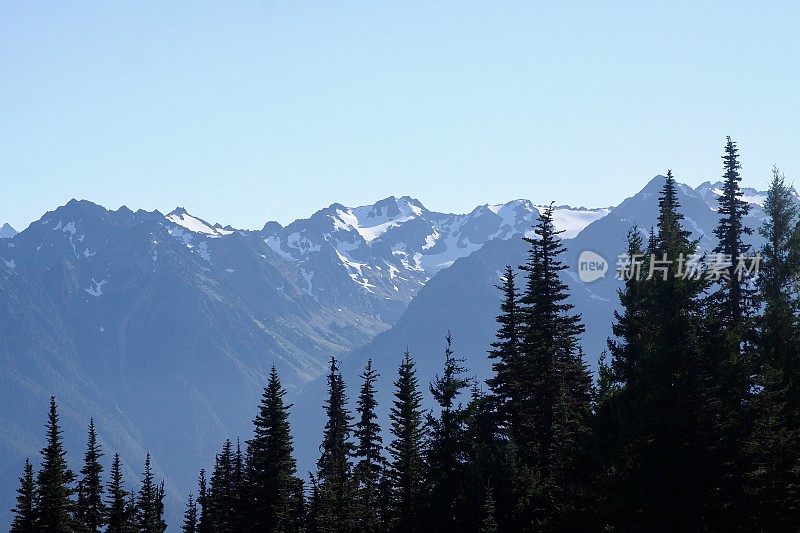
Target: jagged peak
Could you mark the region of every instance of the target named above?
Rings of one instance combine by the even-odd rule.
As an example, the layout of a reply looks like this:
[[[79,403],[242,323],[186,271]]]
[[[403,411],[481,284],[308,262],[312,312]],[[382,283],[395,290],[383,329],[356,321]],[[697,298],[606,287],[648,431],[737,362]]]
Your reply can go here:
[[[11,226],[7,223],[4,223],[0,228],[0,238],[11,238],[15,236],[18,232]]]
[[[212,224],[198,217],[193,216],[184,208],[179,206],[165,216],[165,219],[192,232],[207,235],[213,237],[223,236],[234,232],[235,230],[229,226],[223,227],[219,224]]]

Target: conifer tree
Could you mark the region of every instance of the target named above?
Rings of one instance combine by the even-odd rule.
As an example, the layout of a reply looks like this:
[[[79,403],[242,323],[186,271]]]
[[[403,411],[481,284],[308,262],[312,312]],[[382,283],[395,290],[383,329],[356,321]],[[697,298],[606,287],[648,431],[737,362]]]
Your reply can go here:
[[[484,509],[487,486],[493,487],[496,508],[495,519],[506,524],[513,513],[512,495],[514,472],[512,456],[514,455],[505,433],[505,426],[502,422],[502,416],[497,407],[496,397],[492,394],[485,394],[477,382],[473,382],[469,401],[464,412],[464,437],[466,448],[465,480],[461,493],[464,504],[462,509],[463,523],[473,525],[480,524],[485,517]]]
[[[398,378],[395,382],[395,397],[390,413],[392,440],[389,445],[388,449],[391,460],[388,472],[389,480],[392,491],[391,514],[391,529],[395,531],[412,532],[421,530],[420,523],[424,494],[424,464],[422,455],[423,437],[422,410],[421,406],[422,396],[420,391],[414,363],[407,350],[400,365]]]
[[[427,470],[426,481],[428,488],[429,523],[446,531],[464,530],[465,507],[463,497],[463,492],[466,475],[465,467],[467,458],[466,427],[466,410],[457,402],[464,389],[469,385],[469,380],[463,375],[467,372],[463,359],[455,357],[452,348],[452,337],[449,331],[446,337],[444,369],[441,376],[437,375],[429,387],[432,396],[438,405],[440,410],[438,418],[429,414],[427,418],[427,428],[428,440],[426,448],[426,462]]]
[[[346,406],[347,400],[344,381],[335,358],[331,358],[328,379],[328,397],[324,407],[327,417],[321,448],[321,455],[317,463],[319,488],[321,497],[323,529],[327,531],[340,532],[351,530],[350,517],[351,505],[350,466],[349,459],[353,452],[353,446],[350,440],[350,426],[353,419]]]
[[[354,429],[356,443],[354,455],[357,460],[353,472],[355,495],[355,530],[364,533],[374,533],[381,530],[380,483],[385,466],[385,460],[382,454],[383,446],[380,427],[377,421],[377,405],[375,384],[379,376],[369,359],[361,376],[362,382],[357,402],[358,419]]]
[[[521,346],[520,338],[521,314],[516,284],[516,275],[512,266],[507,266],[501,283],[498,287],[502,292],[503,299],[501,304],[500,313],[497,317],[498,329],[489,356],[492,361],[493,376],[486,382],[498,400],[501,413],[506,420],[511,414],[506,411],[513,394],[519,361]]]
[[[306,533],[318,533],[324,530],[322,523],[322,509],[321,498],[318,481],[314,473],[308,472],[310,487],[307,510],[305,520],[305,525]]]
[[[567,286],[558,277],[567,267],[560,258],[565,249],[553,224],[553,205],[540,212],[535,229],[536,238],[525,238],[530,246],[528,262],[521,267],[527,274],[526,285],[522,300],[522,339],[524,344],[517,371],[517,382],[511,396],[512,419],[511,436],[520,453],[521,471],[521,490],[528,493],[522,519],[543,527],[559,527],[560,521],[569,519],[574,525],[583,511],[584,487],[579,483],[580,469],[585,466],[591,416],[591,379],[578,346],[578,337],[583,331],[580,315],[572,314],[573,305],[566,302],[569,295]]]
[[[154,475],[152,471],[151,460],[151,456],[147,452],[141,486],[136,501],[136,522],[137,526],[142,533],[160,533],[166,529],[166,525],[163,521],[163,485],[159,485],[154,482]]]
[[[234,531],[236,504],[236,495],[237,489],[235,477],[235,458],[231,441],[226,440],[220,453],[216,456],[214,469],[211,478],[210,488],[208,493],[209,515],[213,530],[221,532]]]
[[[701,357],[699,297],[704,283],[688,273],[686,260],[695,253],[696,244],[690,240],[690,233],[683,229],[675,179],[669,171],[659,198],[658,233],[650,239],[647,252],[651,255],[643,283],[636,288],[638,295],[627,287],[622,301],[624,312],[617,324],[622,343],[609,345],[615,358],[611,367],[623,382],[629,430],[621,434],[630,441],[620,443],[627,471],[623,488],[630,489],[620,495],[620,512],[614,517],[618,527],[638,529],[660,527],[684,530],[698,528],[703,520],[703,502],[696,489],[705,477],[702,451],[704,440],[701,413],[705,398],[703,393],[704,373]]]
[[[724,274],[719,277],[717,282],[720,286],[717,293],[720,297],[717,312],[719,318],[726,327],[736,330],[749,313],[752,295],[747,286],[748,280],[735,273],[738,257],[747,253],[751,247],[743,241],[746,236],[752,234],[752,229],[745,226],[743,218],[750,212],[750,206],[742,198],[739,156],[736,144],[728,137],[723,158],[725,171],[723,176],[724,180],[722,194],[719,198],[718,212],[720,219],[714,232],[719,242],[713,252],[726,256],[732,262],[720,269]]]
[[[718,210],[720,217],[715,233],[719,241],[713,252],[714,275],[710,294],[705,298],[703,332],[703,393],[706,399],[703,405],[705,468],[705,492],[708,496],[704,513],[706,525],[714,529],[728,529],[736,527],[752,515],[744,493],[745,475],[749,458],[743,445],[750,437],[750,413],[753,367],[751,360],[753,335],[753,300],[752,279],[748,279],[738,268],[750,248],[743,240],[753,232],[742,221],[751,208],[741,198],[738,152],[736,145],[728,136],[724,157],[724,182]]]
[[[89,420],[87,448],[84,457],[84,464],[81,470],[81,478],[79,482],[79,488],[80,496],[78,502],[76,514],[83,530],[94,533],[99,531],[105,524],[106,511],[103,496],[104,489],[102,481],[102,474],[103,468],[99,460],[104,455],[97,441],[97,437],[93,419]]]
[[[246,467],[239,439],[237,437],[236,451],[234,456],[233,469],[233,491],[234,489],[233,504],[234,509],[232,526],[235,531],[242,531],[242,523],[246,509],[246,489],[247,491],[245,472]]]
[[[37,531],[36,514],[36,489],[35,485],[32,465],[26,458],[23,474],[19,479],[21,485],[17,490],[16,505],[12,512],[14,516],[10,529],[11,533],[34,533]]]
[[[491,490],[487,487],[484,503],[483,512],[484,516],[481,524],[480,533],[497,533],[498,529],[498,525],[495,516],[495,505]]]
[[[72,471],[67,466],[62,440],[62,432],[59,426],[59,418],[55,397],[51,397],[49,414],[47,426],[47,446],[41,450],[42,462],[37,478],[37,524],[41,530],[55,533],[72,531],[74,526],[72,515],[74,504],[71,498],[75,491],[72,485],[75,477]]]
[[[198,529],[198,533],[210,533],[212,530],[212,515],[210,508],[209,496],[205,472],[205,470],[201,468],[198,479],[198,496],[195,504],[199,506]]]
[[[182,533],[197,533],[198,529],[198,517],[197,506],[192,494],[190,493],[188,497],[186,509],[184,513],[184,520],[182,526]]]
[[[766,242],[761,250],[762,260],[758,283],[764,310],[759,322],[757,384],[762,391],[755,399],[756,423],[752,440],[755,461],[748,478],[754,501],[757,527],[764,530],[782,530],[794,528],[800,521],[800,504],[796,498],[800,484],[800,369],[800,325],[797,318],[800,305],[797,298],[800,267],[800,229],[798,225],[798,207],[791,187],[786,185],[784,176],[777,168],[773,168],[773,177],[764,206],[767,217],[760,231]]]
[[[648,276],[649,261],[645,261],[644,241],[639,228],[635,225],[627,232],[627,262],[618,273],[625,281],[623,286],[617,290],[621,310],[615,310],[612,326],[613,337],[608,339],[608,353],[602,352],[598,368],[598,385],[594,421],[594,444],[596,452],[594,485],[599,504],[597,508],[602,510],[606,521],[618,520],[620,516],[628,516],[633,512],[626,507],[637,497],[638,491],[629,481],[632,477],[634,467],[631,462],[635,456],[629,448],[636,441],[639,424],[636,420],[639,413],[639,400],[646,393],[642,372],[642,364],[649,325],[648,314],[651,306]],[[654,232],[650,234],[647,258],[655,257],[657,244]],[[610,363],[605,361],[610,353]]]
[[[296,504],[297,500],[295,475],[296,463],[292,455],[293,449],[288,417],[290,406],[284,404],[285,390],[282,386],[276,370],[273,365],[254,423],[254,436],[248,443],[248,467],[249,502],[248,519],[245,525],[252,531],[296,531],[299,527],[296,515]]]
[[[110,478],[107,485],[108,493],[107,500],[105,505],[106,513],[105,522],[107,525],[106,533],[129,533],[133,531],[133,510],[129,502],[128,498],[130,494],[124,487],[121,462],[119,454],[115,452],[110,472]]]

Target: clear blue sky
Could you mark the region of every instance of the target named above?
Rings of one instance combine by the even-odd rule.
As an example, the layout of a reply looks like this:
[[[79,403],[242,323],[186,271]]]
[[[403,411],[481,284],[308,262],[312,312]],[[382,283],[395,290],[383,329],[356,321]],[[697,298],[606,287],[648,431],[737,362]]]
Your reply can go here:
[[[287,222],[334,202],[364,205],[391,194],[416,196],[431,209],[464,212],[479,204],[519,198],[596,206],[615,204],[671,166],[680,180],[695,184],[719,176],[725,134],[739,140],[746,184],[765,186],[774,162],[795,180],[800,173],[800,9],[797,2],[443,2],[154,2],[41,2],[27,0],[0,2],[0,219],[20,228],[75,196],[108,206],[169,210],[180,204],[200,217],[253,229],[272,219]]]

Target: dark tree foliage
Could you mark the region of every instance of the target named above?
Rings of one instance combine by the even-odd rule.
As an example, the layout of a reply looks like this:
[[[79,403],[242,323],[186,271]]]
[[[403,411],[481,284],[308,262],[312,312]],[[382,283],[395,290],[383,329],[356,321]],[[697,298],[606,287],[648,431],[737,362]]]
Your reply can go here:
[[[11,527],[11,533],[33,533],[37,531],[36,508],[36,489],[35,485],[32,465],[26,458],[23,474],[19,479],[20,486],[17,490],[16,503],[15,508],[11,511],[14,515]]]
[[[188,497],[184,518],[182,525],[182,533],[197,533],[198,529],[198,512],[196,503],[192,494],[190,493]]]
[[[358,532],[371,533],[381,531],[383,522],[380,502],[381,478],[386,467],[380,426],[377,421],[377,405],[375,384],[379,376],[369,359],[361,376],[362,382],[357,401],[357,420],[353,432],[355,443],[354,457],[357,461],[353,470],[353,487],[355,492],[354,515],[355,519],[354,528]]]
[[[390,413],[392,439],[389,445],[390,465],[387,473],[392,493],[390,507],[390,524],[393,531],[413,532],[421,530],[422,510],[425,496],[423,446],[423,424],[422,397],[413,360],[407,351],[400,365],[398,378],[395,382],[394,398]]]
[[[164,493],[163,484],[155,484],[151,463],[151,455],[147,453],[145,461],[145,465],[141,485],[136,502],[136,525],[142,533],[159,533],[166,530],[166,524],[163,518],[164,507],[163,505]]]
[[[442,375],[437,375],[429,387],[430,392],[439,407],[439,417],[428,414],[427,421],[426,465],[428,492],[427,500],[429,517],[429,523],[444,531],[460,531],[464,529],[465,503],[462,492],[467,478],[466,471],[467,454],[466,441],[466,410],[457,401],[464,390],[469,384],[469,380],[463,375],[467,372],[463,359],[455,357],[452,348],[452,336],[448,331],[444,355],[445,360]]]
[[[321,499],[321,524],[325,531],[339,532],[352,531],[352,505],[351,466],[349,461],[354,449],[350,437],[350,429],[352,418],[348,409],[345,385],[335,358],[331,358],[328,379],[328,397],[324,406],[327,417],[321,448],[321,455],[317,463],[318,470],[317,477]]]
[[[247,478],[249,506],[245,527],[251,531],[297,531],[300,526],[296,515],[297,503],[296,462],[292,455],[293,447],[288,418],[290,406],[284,404],[285,390],[282,386],[276,370],[273,365],[254,423],[255,428],[253,438],[248,441],[248,451]]]
[[[760,231],[766,241],[761,252],[763,259],[758,284],[763,304],[763,315],[759,318],[758,337],[758,369],[756,380],[762,392],[754,399],[756,418],[753,439],[754,464],[749,476],[758,527],[764,530],[784,530],[796,528],[800,521],[800,388],[800,325],[798,321],[798,284],[800,272],[800,228],[798,224],[798,205],[792,188],[785,183],[785,177],[774,167],[772,182],[763,208],[768,217]]]
[[[738,153],[735,143],[728,136],[724,157],[724,182],[718,208],[720,218],[715,234],[719,241],[712,256],[712,284],[704,301],[702,333],[703,346],[702,369],[704,402],[701,415],[703,430],[704,473],[705,495],[704,522],[713,529],[733,529],[753,513],[748,507],[745,492],[745,478],[750,460],[749,451],[740,444],[749,440],[752,426],[751,394],[752,390],[754,325],[752,284],[738,268],[750,247],[743,240],[753,231],[744,225],[743,219],[749,212],[749,205],[741,199]]]
[[[487,487],[484,501],[483,514],[484,515],[482,520],[480,529],[481,533],[496,533],[498,530],[498,525],[495,516],[495,504],[491,489]]]
[[[514,270],[511,266],[507,266],[501,284],[497,288],[502,291],[502,301],[499,314],[496,318],[498,329],[496,335],[496,339],[492,344],[492,349],[489,353],[489,358],[493,360],[492,367],[494,375],[488,379],[487,383],[497,399],[502,403],[498,406],[506,424],[511,415],[508,411],[508,404],[515,389],[521,350],[521,338],[520,331],[522,319],[516,283],[516,275]]]
[[[698,484],[704,479],[703,446],[707,428],[702,426],[703,388],[706,384],[702,362],[700,335],[701,319],[699,297],[703,287],[702,281],[679,271],[696,249],[683,226],[673,173],[668,172],[659,200],[658,233],[652,235],[647,250],[650,255],[643,283],[628,284],[620,295],[623,311],[617,318],[615,330],[620,339],[609,344],[612,353],[611,374],[623,402],[625,419],[617,443],[619,465],[615,465],[615,473],[621,477],[616,485],[620,491],[612,504],[614,522],[633,529],[666,527],[681,530],[699,528],[703,520],[703,502],[696,492]],[[632,238],[629,247],[635,249],[640,245]]]
[[[220,453],[216,456],[215,463],[211,478],[210,487],[207,494],[208,510],[208,518],[211,524],[212,530],[222,532],[235,531],[237,504],[237,488],[235,468],[236,457],[230,440],[226,440]]]
[[[41,450],[42,463],[37,478],[37,525],[42,530],[56,533],[72,531],[74,526],[72,515],[74,507],[74,503],[71,498],[75,491],[72,485],[75,479],[73,472],[69,469],[66,460],[66,454],[62,441],[62,432],[59,426],[59,418],[55,397],[50,397],[50,408],[47,425],[47,446]]]
[[[87,448],[84,457],[84,464],[80,472],[81,476],[78,486],[79,496],[76,513],[76,517],[80,530],[96,533],[105,525],[106,509],[103,500],[104,487],[102,481],[102,474],[103,468],[99,459],[104,455],[97,441],[97,436],[93,419],[89,421]]]
[[[198,533],[208,533],[212,531],[212,514],[210,510],[210,505],[208,489],[205,470],[201,469],[199,473],[198,482],[198,495],[196,505],[199,506],[198,529]]]
[[[512,389],[509,400],[512,415],[510,433],[519,454],[520,466],[518,478],[521,527],[559,528],[568,521],[573,524],[584,517],[584,484],[579,482],[584,464],[590,430],[591,400],[591,379],[578,346],[578,337],[583,331],[580,315],[572,314],[573,305],[567,302],[569,295],[567,286],[560,280],[560,273],[568,267],[560,260],[565,249],[553,224],[553,206],[542,210],[534,230],[537,238],[525,238],[530,246],[528,260],[521,268],[526,274],[526,286],[521,299],[522,315],[521,335],[523,344],[516,371],[516,384]]]
[[[110,478],[107,485],[107,499],[105,504],[106,514],[105,521],[107,525],[106,533],[129,533],[134,531],[134,515],[135,509],[130,503],[129,497],[132,495],[124,488],[124,484],[122,472],[122,464],[118,453],[114,455],[110,472]]]

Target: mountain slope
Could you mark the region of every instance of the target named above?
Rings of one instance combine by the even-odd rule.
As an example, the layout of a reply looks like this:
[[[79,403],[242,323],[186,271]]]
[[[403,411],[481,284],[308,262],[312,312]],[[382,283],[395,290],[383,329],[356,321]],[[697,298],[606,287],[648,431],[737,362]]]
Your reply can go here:
[[[11,508],[17,471],[26,456],[37,461],[48,397],[55,393],[63,411],[64,432],[73,467],[78,465],[88,418],[94,415],[100,440],[107,452],[120,451],[130,480],[137,479],[145,453],[151,451],[157,473],[166,479],[171,523],[175,522],[199,468],[208,465],[225,437],[249,438],[250,423],[271,364],[277,365],[286,386],[295,396],[306,383],[320,375],[330,355],[342,356],[391,327],[427,280],[490,241],[513,238],[528,229],[538,210],[524,199],[497,206],[480,206],[465,216],[431,212],[414,199],[389,197],[371,206],[350,208],[337,204],[285,227],[269,222],[262,231],[244,231],[208,222],[179,208],[168,214],[122,209],[112,212],[87,201],[74,201],[45,215],[22,232],[0,243],[0,401],[6,408],[0,411],[0,507]],[[559,209],[578,231],[582,225],[605,215],[608,210]],[[297,441],[305,440],[304,426],[297,424]]]
[[[442,366],[444,338],[449,329],[453,335],[456,354],[466,359],[466,365],[480,382],[490,376],[490,364],[486,356],[496,329],[494,318],[499,311],[500,293],[494,287],[506,265],[518,266],[524,262],[527,244],[519,238],[502,241],[492,241],[470,256],[459,260],[450,268],[441,272],[428,282],[392,328],[376,336],[369,344],[355,350],[344,359],[343,371],[353,398],[358,384],[358,377],[367,359],[371,357],[381,376],[378,386],[382,427],[387,428],[386,412],[391,401],[392,385],[403,352],[408,349],[415,358],[420,382],[424,390]],[[581,339],[587,362],[595,369],[598,356],[605,349],[617,303],[616,291],[621,285],[614,275],[617,256],[626,249],[626,233],[635,223],[645,235],[655,223],[658,211],[658,196],[664,181],[664,176],[656,176],[639,192],[565,242],[567,249],[564,260],[568,267],[561,278],[570,287],[571,301],[582,315],[586,331]],[[716,201],[720,184],[705,183],[696,189],[679,184],[678,193],[686,226],[703,250],[711,250],[716,243],[713,232],[718,220]],[[322,401],[324,397],[324,379],[318,379],[306,386],[297,403],[297,410],[315,433],[310,443],[317,442],[322,422]],[[579,280],[576,269],[579,253],[585,250],[597,252],[607,260],[610,267],[606,277],[588,284]],[[758,228],[764,217],[760,204],[753,203],[751,212],[744,222],[751,228]],[[301,461],[310,466],[318,453],[310,444],[298,450]],[[763,193],[752,191],[746,194],[752,201],[763,197]],[[757,234],[751,239],[755,246],[761,245]],[[429,395],[425,394],[426,406],[430,408]]]
[[[7,238],[11,238],[15,236],[18,232],[12,227],[9,224],[5,223],[0,227],[0,238],[4,239]]]

